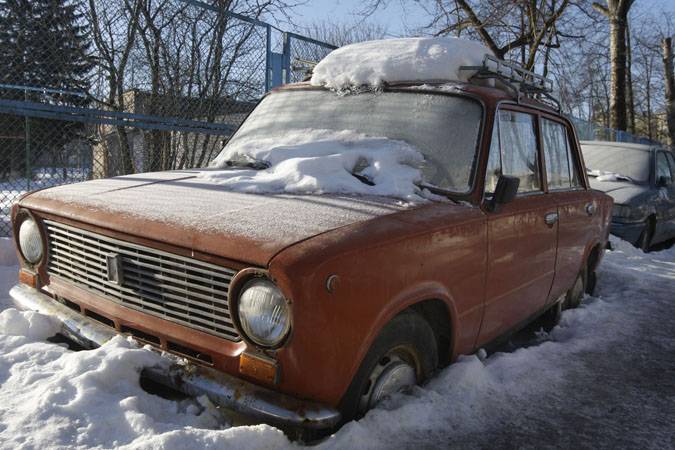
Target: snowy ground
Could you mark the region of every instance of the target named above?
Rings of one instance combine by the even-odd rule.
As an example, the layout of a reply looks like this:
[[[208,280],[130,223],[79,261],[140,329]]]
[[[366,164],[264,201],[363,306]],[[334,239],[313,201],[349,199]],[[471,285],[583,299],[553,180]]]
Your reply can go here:
[[[616,250],[607,254],[600,271],[597,297],[587,298],[581,308],[564,313],[562,323],[549,334],[522,335],[514,350],[495,353],[482,360],[475,356],[465,357],[411,395],[395,398],[360,421],[348,424],[316,448],[436,448],[440,447],[513,448],[569,447],[580,448],[674,448],[675,440],[675,248],[647,255],[615,239]],[[280,431],[266,425],[230,427],[218,424],[211,410],[191,401],[175,402],[154,396],[139,388],[138,368],[152,363],[157,356],[120,338],[95,351],[74,352],[44,339],[51,333],[49,319],[8,309],[0,314],[0,448],[202,448],[294,448]],[[9,307],[6,292],[15,279],[16,270],[7,254],[8,240],[0,240],[0,281],[0,309]]]

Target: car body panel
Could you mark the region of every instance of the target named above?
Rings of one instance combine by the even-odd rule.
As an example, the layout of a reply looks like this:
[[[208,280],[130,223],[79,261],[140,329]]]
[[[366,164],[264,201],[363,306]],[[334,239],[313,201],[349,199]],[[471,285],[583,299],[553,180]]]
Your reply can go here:
[[[206,186],[189,171],[138,176],[69,188],[57,188],[26,196],[13,210],[15,225],[19,209],[31,210],[38,221],[49,219],[116,238],[241,271],[249,267],[266,274],[280,287],[292,310],[292,331],[282,347],[274,350],[259,348],[245,341],[233,342],[211,336],[120,306],[105,305],[105,299],[49,278],[44,263],[37,268],[42,291],[71,300],[80,311],[90,310],[111,320],[119,332],[124,324],[159,336],[163,346],[169,339],[213,356],[214,368],[292,396],[337,407],[371,345],[387,322],[406,309],[421,302],[441,302],[444,311],[432,319],[448,326],[447,363],[524,324],[570,288],[578,271],[594,251],[606,247],[611,198],[590,190],[584,175],[581,189],[568,192],[548,192],[520,197],[497,212],[490,212],[483,190],[493,118],[498,107],[521,110],[537,116],[553,117],[565,124],[578,152],[572,125],[549,106],[524,97],[519,103],[501,89],[466,84],[440,89],[438,95],[466,95],[480,100],[485,110],[471,193],[408,207],[384,199],[323,196],[270,196],[230,193],[214,186]],[[246,352],[274,362],[278,375],[272,384],[241,373],[240,356]],[[560,220],[552,226],[545,224],[545,215],[555,212]],[[592,202],[597,213],[588,215],[585,207]],[[240,221],[249,225],[238,228],[231,221]],[[308,89],[306,84],[283,89]],[[124,207],[136,197],[139,204]],[[428,85],[419,92],[429,93]]]

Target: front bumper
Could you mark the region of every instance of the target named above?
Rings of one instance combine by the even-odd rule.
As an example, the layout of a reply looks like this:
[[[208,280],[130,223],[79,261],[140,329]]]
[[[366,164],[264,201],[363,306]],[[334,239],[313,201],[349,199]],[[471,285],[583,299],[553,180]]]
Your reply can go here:
[[[253,384],[213,369],[192,364],[184,365],[167,358],[167,366],[144,368],[144,375],[161,384],[191,396],[206,395],[214,404],[260,421],[282,427],[325,430],[335,427],[340,422],[340,413],[333,408],[316,403],[297,399]],[[21,309],[35,311],[55,317],[62,322],[61,333],[86,348],[94,348],[102,345],[116,335],[116,331],[77,313],[35,289],[19,283],[10,290],[10,294],[16,306]]]
[[[645,222],[629,222],[629,223],[612,220],[611,224],[610,233],[620,238],[633,244],[637,243],[643,231],[645,226]]]

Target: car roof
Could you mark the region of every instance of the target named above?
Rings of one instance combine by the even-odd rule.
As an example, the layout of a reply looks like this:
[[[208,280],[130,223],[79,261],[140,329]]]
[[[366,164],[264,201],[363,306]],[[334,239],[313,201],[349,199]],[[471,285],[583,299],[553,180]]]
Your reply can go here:
[[[645,151],[668,150],[667,148],[659,145],[651,144],[626,143],[622,142],[604,141],[584,141],[580,141],[582,148],[587,147],[619,148],[631,150]]]
[[[533,98],[522,96],[519,98],[506,90],[501,88],[469,82],[462,82],[446,80],[419,80],[421,81],[399,82],[386,85],[385,89],[398,89],[424,93],[465,93],[472,94],[477,97],[485,98],[489,98],[497,102],[502,101],[513,101],[523,105],[546,111],[551,114],[563,117],[563,115],[546,103]],[[298,89],[327,89],[327,88],[313,85],[307,81],[288,84],[273,89],[273,91],[280,91]]]

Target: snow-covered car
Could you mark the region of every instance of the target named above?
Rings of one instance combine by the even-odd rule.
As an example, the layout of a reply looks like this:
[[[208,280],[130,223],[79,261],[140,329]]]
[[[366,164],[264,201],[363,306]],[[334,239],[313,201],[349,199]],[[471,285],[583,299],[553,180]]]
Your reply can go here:
[[[167,366],[145,368],[146,375],[190,395],[207,395],[213,403],[286,428],[329,429],[365,413],[383,398],[429,379],[437,369],[496,341],[542,315],[554,321],[563,308],[578,306],[585,291],[592,289],[595,271],[606,248],[612,198],[590,189],[574,128],[554,107],[530,95],[544,92],[545,81],[496,59],[479,43],[447,39],[405,39],[357,44],[336,50],[316,67],[312,81],[275,89],[260,102],[209,168],[125,176],[48,189],[25,196],[13,209],[13,227],[21,260],[20,283],[10,292],[18,306],[54,315],[63,322],[63,333],[90,348],[121,332],[167,352]]]
[[[610,233],[630,242],[644,251],[648,251],[652,246],[675,238],[675,158],[672,152],[664,148],[650,145],[595,141],[582,141],[581,145],[592,187],[613,197],[614,203]]]

